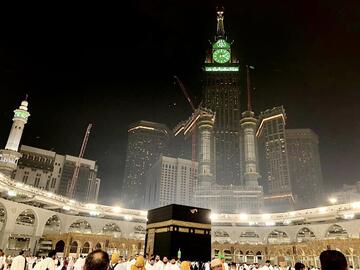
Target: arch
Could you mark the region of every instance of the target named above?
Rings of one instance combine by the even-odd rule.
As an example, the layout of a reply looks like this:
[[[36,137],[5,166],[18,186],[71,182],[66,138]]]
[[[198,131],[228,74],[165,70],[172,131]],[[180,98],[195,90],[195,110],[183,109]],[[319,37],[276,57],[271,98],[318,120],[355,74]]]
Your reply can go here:
[[[44,234],[55,232],[60,232],[61,225],[61,221],[58,215],[54,215],[49,218],[48,219],[45,224],[44,230]]]
[[[245,254],[246,260],[247,263],[252,264],[255,262],[255,255],[253,251],[251,250],[247,250]]]
[[[98,249],[102,249],[101,243],[98,242],[95,246],[96,251]]]
[[[261,251],[257,251],[256,254],[257,262],[261,262],[263,260],[263,256]]]
[[[328,238],[348,238],[348,232],[341,226],[337,224],[334,224],[330,226],[326,233],[325,237]]]
[[[232,259],[232,254],[230,249],[225,249],[223,250],[223,254],[224,256],[226,261],[230,261],[231,263]]]
[[[89,242],[85,242],[82,247],[82,249],[81,253],[86,254],[90,253],[90,244]]]
[[[109,223],[105,225],[102,229],[102,233],[108,235],[112,235],[116,237],[121,236],[121,232],[120,228],[117,224],[113,223]]]
[[[77,241],[73,241],[70,246],[70,250],[69,253],[77,253],[78,245]]]
[[[270,244],[276,244],[285,243],[289,243],[290,241],[290,239],[286,232],[277,230],[273,230],[268,236],[267,242]]]
[[[6,209],[5,206],[2,206],[4,205],[0,203],[0,233],[4,227],[6,223],[7,217]]]
[[[30,209],[26,209],[19,214],[16,219],[16,224],[19,225],[31,226],[34,227],[36,223],[36,216],[34,211]]]
[[[296,239],[297,242],[305,242],[314,240],[316,238],[314,232],[309,229],[310,228],[304,227],[297,232]]]
[[[65,244],[66,243],[62,240],[61,240],[57,242],[55,246],[55,251],[58,252],[64,252]]]
[[[85,220],[78,220],[74,222],[69,226],[69,232],[89,233],[92,233],[92,229],[89,223]]]
[[[234,256],[236,264],[237,263],[242,263],[244,262],[244,258],[243,253],[241,250],[237,250],[237,248],[234,252]]]

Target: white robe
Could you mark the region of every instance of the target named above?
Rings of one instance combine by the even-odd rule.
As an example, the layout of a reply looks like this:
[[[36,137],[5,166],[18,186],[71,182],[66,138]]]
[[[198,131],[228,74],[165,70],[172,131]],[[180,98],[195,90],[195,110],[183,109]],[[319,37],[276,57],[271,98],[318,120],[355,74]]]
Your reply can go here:
[[[74,267],[74,270],[82,270],[85,264],[85,259],[83,258],[78,258],[73,267]]]
[[[21,255],[17,255],[19,256],[14,257],[12,261],[10,270],[23,270],[25,269],[25,265],[26,261],[25,262],[25,257]]]
[[[145,267],[146,270],[156,270],[157,268],[155,264],[153,265],[152,265],[149,263],[147,263]]]
[[[160,260],[154,264],[155,268],[155,270],[163,270],[163,262]]]
[[[170,264],[169,270],[180,270],[180,268],[177,263],[173,264]]]

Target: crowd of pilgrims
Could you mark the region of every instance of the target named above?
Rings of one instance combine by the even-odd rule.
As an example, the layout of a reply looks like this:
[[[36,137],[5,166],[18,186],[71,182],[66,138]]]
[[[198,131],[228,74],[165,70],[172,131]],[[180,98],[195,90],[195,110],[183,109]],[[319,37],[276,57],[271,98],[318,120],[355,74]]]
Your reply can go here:
[[[47,257],[36,257],[26,254],[22,251],[16,257],[7,256],[0,248],[0,270],[258,270],[319,270],[311,266],[306,266],[300,262],[297,263],[293,266],[272,266],[268,259],[262,266],[258,263],[249,264],[243,263],[226,263],[224,256],[218,256],[210,262],[194,262],[173,258],[169,259],[165,256],[161,259],[159,255],[149,257],[146,253],[145,256],[137,255],[127,260],[116,253],[109,254],[101,250],[96,250],[92,252],[85,257],[81,256],[76,259],[72,257],[64,258],[57,255],[56,251],[50,251]],[[333,250],[326,250],[320,256],[321,270],[352,270],[352,266],[348,266],[345,256],[341,252]]]

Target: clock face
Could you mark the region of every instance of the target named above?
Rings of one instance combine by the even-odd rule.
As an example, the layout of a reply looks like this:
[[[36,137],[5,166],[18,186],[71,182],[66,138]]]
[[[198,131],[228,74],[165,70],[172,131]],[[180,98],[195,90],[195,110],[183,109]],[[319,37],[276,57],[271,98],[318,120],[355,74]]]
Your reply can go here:
[[[222,49],[218,49],[213,52],[213,59],[218,63],[225,63],[229,61],[230,59],[230,52],[228,50]]]

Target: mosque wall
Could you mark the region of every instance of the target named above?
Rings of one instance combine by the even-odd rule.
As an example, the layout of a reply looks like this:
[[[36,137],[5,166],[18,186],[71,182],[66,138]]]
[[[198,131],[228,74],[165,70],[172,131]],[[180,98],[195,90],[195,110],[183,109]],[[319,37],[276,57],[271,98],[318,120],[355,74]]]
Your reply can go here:
[[[126,257],[132,256],[144,250],[144,241],[146,224],[144,222],[126,221],[96,217],[71,215],[33,206],[23,202],[22,203],[0,198],[0,247],[8,253],[15,253],[24,248],[34,253],[40,250],[41,243],[49,243],[49,248],[60,249],[59,253],[76,256],[87,253],[96,248],[101,248],[111,252],[117,252]],[[328,249],[336,249],[346,254],[350,264],[356,267],[360,267],[360,220],[355,218],[350,220],[324,221],[303,225],[263,226],[250,226],[224,225],[214,222],[212,228],[212,256],[220,252],[230,261],[251,263],[256,262],[262,262],[266,259],[272,260],[274,264],[293,264],[297,261],[303,261],[308,265],[319,266],[318,257],[321,251]],[[19,246],[16,239],[20,239],[27,245]]]

